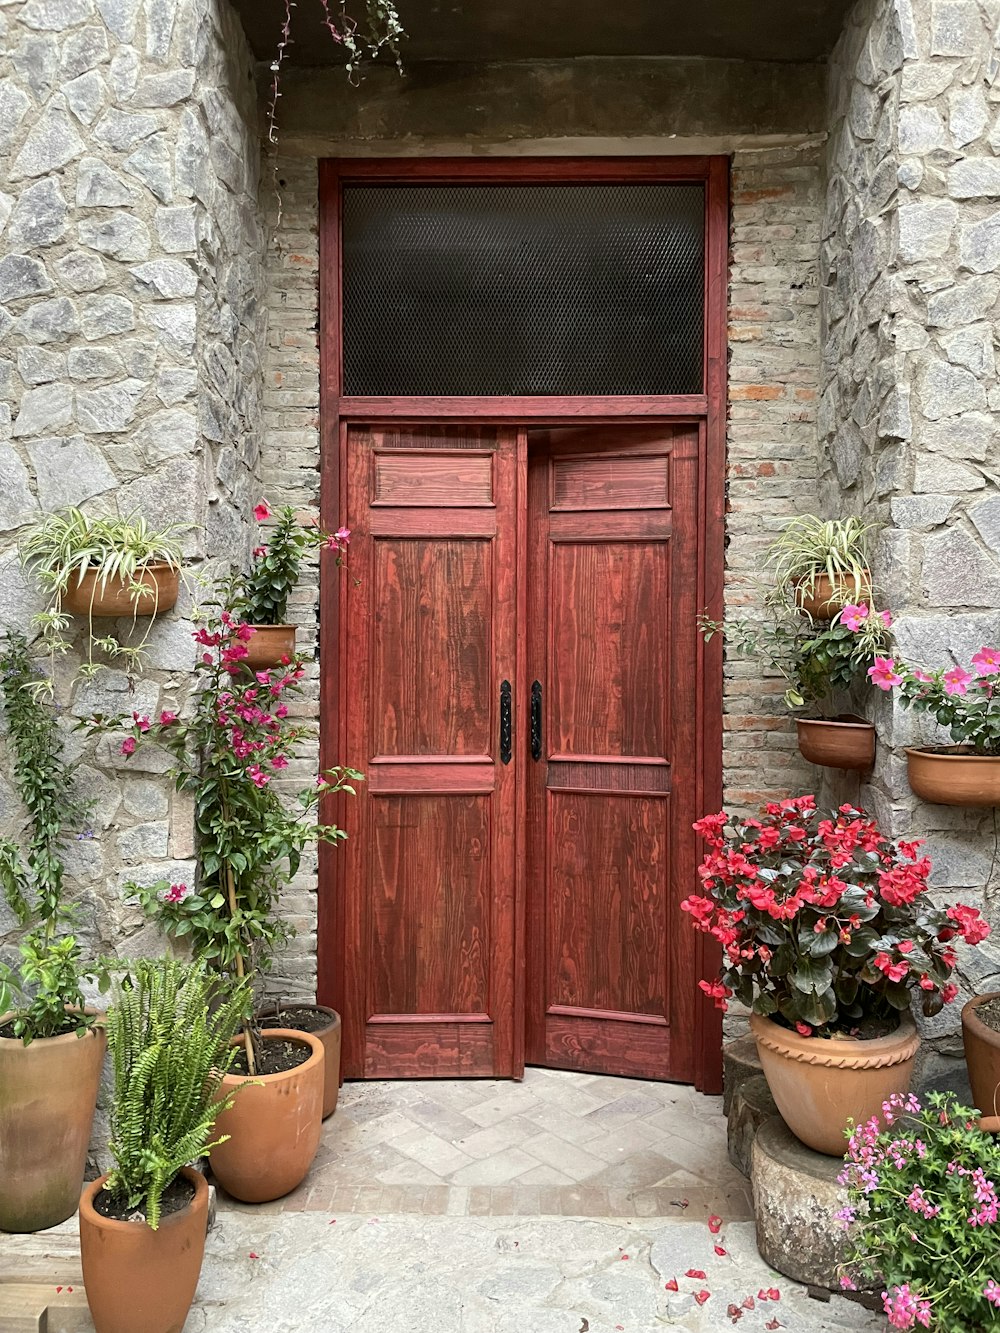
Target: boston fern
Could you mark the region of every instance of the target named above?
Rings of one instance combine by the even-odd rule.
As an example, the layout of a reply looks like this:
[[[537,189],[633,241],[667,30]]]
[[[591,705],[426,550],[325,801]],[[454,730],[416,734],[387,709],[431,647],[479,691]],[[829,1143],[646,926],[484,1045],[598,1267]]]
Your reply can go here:
[[[293,508],[286,505],[273,516],[265,500],[255,507],[254,513],[259,523],[275,516],[275,522],[266,534],[266,540],[254,549],[250,570],[236,581],[236,595],[231,604],[234,612],[250,625],[271,625],[284,623],[290,594],[298,580],[302,561],[308,551],[323,547],[335,551],[340,565],[351,535],[345,527],[331,535],[300,523]]]
[[[230,1044],[249,1001],[247,982],[229,987],[203,965],[164,959],[135,961],[113,984],[113,996],[107,1019],[108,1044],[114,1068],[115,1088],[110,1120],[110,1149],[116,1164],[104,1186],[124,1211],[140,1210],[151,1228],[158,1229],[163,1194],[184,1166],[202,1156],[224,1139],[211,1140],[215,1119],[233,1100],[216,1100],[223,1078],[233,1063],[237,1048]]]

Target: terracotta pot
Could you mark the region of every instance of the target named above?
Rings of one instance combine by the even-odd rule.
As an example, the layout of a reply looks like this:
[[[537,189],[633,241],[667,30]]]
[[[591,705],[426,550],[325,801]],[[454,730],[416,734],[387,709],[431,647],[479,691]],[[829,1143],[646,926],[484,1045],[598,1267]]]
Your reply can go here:
[[[214,1132],[231,1136],[228,1141],[211,1151],[210,1165],[217,1180],[230,1195],[244,1202],[264,1202],[280,1198],[295,1188],[306,1177],[319,1144],[321,1134],[324,1080],[324,1050],[322,1042],[312,1034],[286,1029],[275,1029],[262,1032],[263,1041],[286,1039],[309,1047],[312,1053],[304,1063],[289,1071],[261,1076],[259,1085],[250,1084],[239,1091],[232,1107],[217,1118]],[[246,1082],[246,1075],[230,1074],[223,1078],[222,1097]]]
[[[882,1103],[891,1095],[908,1091],[920,1039],[911,1016],[902,1014],[899,1028],[888,1036],[865,1041],[855,1039],[803,1037],[754,1013],[750,1021],[765,1077],[778,1108],[789,1129],[807,1146],[828,1156],[843,1157],[848,1143],[843,1132],[850,1118],[858,1124],[881,1112]]]
[[[60,600],[63,611],[79,616],[117,617],[138,615],[151,616],[170,610],[176,604],[179,590],[179,572],[177,568],[165,563],[154,563],[138,569],[135,580],[150,591],[133,597],[127,583],[120,578],[110,577],[102,586],[96,573],[86,573],[79,584],[75,578]]]
[[[995,1117],[1000,1111],[1000,1034],[989,1027],[978,1017],[976,1010],[986,1002],[1000,998],[1000,992],[992,992],[972,999],[963,1007],[962,1016],[963,1039],[973,1099],[977,1108],[987,1117]]]
[[[964,806],[1000,806],[1000,756],[985,756],[961,752],[961,746],[939,751],[917,748],[907,748],[908,779],[911,790],[921,799],[930,803]]]
[[[339,1096],[342,1030],[340,1015],[334,1010],[325,1006],[304,1003],[290,1002],[286,1007],[287,1011],[308,1010],[314,1012],[319,1020],[323,1020],[323,1025],[312,1029],[313,1034],[319,1038],[324,1048],[324,1077],[323,1120],[327,1119],[336,1109]],[[282,1021],[283,1009],[275,1015],[269,1015],[265,1012],[258,1015],[258,1021],[263,1028],[289,1027],[288,1023]]]
[[[156,1232],[144,1222],[109,1219],[98,1213],[92,1205],[108,1176],[102,1177],[87,1186],[80,1200],[80,1243],[85,1291],[96,1333],[181,1333],[195,1294],[204,1256],[208,1219],[208,1186],[202,1174],[186,1166],[180,1174],[195,1187],[194,1197],[184,1209],[162,1217]]]
[[[863,771],[872,768],[875,752],[875,729],[873,724],[855,715],[841,715],[834,719],[797,719],[799,752],[811,763],[840,769]]]
[[[71,1034],[35,1040],[25,1047],[19,1039],[0,1038],[0,1231],[32,1232],[51,1227],[69,1218],[77,1210],[106,1046],[104,1026],[94,1026],[82,1037]]]
[[[870,604],[872,592],[870,573],[865,572],[860,581],[860,587],[851,576],[834,581],[826,574],[818,575],[810,591],[808,583],[799,585],[796,590],[795,603],[816,620],[831,620],[847,604]]]
[[[246,643],[248,656],[242,660],[244,665],[254,671],[266,669],[280,664],[283,656],[292,657],[295,653],[296,625],[251,625],[256,632]]]

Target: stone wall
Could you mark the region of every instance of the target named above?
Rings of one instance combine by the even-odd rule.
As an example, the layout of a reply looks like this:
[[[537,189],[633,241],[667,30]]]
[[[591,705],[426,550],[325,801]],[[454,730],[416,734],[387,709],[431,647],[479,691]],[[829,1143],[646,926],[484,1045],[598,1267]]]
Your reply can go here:
[[[82,758],[81,781],[95,803],[91,823],[65,856],[76,894],[86,906],[80,921],[88,948],[129,953],[156,947],[149,925],[120,892],[128,880],[192,880],[195,866],[191,809],[165,778],[166,756],[143,748],[126,762],[112,737],[83,750],[68,721],[97,711],[109,714],[183,707],[190,686],[192,609],[204,590],[198,579],[215,573],[249,549],[248,509],[257,492],[264,309],[260,298],[262,231],[257,209],[258,150],[253,66],[241,30],[224,0],[6,0],[0,7],[0,186],[0,621],[26,628],[40,596],[19,568],[15,543],[42,513],[72,503],[94,514],[140,512],[154,525],[188,522],[189,581],[176,611],[156,622],[149,640],[149,669],[133,682],[112,666],[86,682],[75,675],[78,656],[58,664],[55,698],[67,725],[67,748]],[[7,783],[0,778],[0,828],[15,833],[23,820]],[[0,945],[12,924],[0,908]]]
[[[828,202],[823,241],[824,377],[820,435],[826,447],[823,495],[829,512],[863,512],[883,523],[874,563],[878,589],[896,616],[896,638],[906,659],[930,666],[968,662],[973,651],[1000,638],[1000,496],[997,492],[1000,449],[995,414],[1000,405],[994,349],[1000,278],[1000,52],[995,11],[966,0],[862,0],[832,61]],[[876,770],[862,797],[894,835],[924,837],[935,864],[933,883],[948,895],[985,905],[997,926],[997,834],[992,812],[917,803],[907,787],[904,746],[937,739],[932,726],[880,696],[868,700],[880,734]],[[982,990],[1000,985],[1000,947],[989,942],[962,958],[966,988]],[[934,1021],[932,1035],[956,1029],[955,1009]]]

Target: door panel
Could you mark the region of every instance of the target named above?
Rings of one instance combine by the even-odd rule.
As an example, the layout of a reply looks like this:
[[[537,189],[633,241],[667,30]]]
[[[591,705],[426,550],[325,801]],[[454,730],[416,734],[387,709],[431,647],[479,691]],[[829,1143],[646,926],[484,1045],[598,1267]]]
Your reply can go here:
[[[528,676],[541,690],[541,755],[527,765],[528,1061],[552,1066],[683,1080],[693,1077],[694,954],[679,908],[695,869],[692,823],[696,812],[696,735],[698,434],[696,427],[623,427],[532,431],[529,470]]]
[[[500,762],[500,684],[515,681],[515,574],[517,433],[509,429],[393,426],[351,429],[348,442],[352,588],[348,596],[349,661],[358,665],[348,720],[348,754],[357,755],[368,779],[349,813],[347,854],[345,1073],[374,1077],[502,1075],[513,1073],[513,936],[515,764]]]

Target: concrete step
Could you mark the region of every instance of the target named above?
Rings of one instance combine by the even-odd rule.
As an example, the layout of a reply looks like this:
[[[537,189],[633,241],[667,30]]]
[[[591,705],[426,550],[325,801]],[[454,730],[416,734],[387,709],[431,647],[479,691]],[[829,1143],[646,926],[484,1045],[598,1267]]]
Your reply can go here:
[[[40,1284],[24,1282],[0,1282],[0,1333],[94,1333],[84,1291],[70,1283]]]

